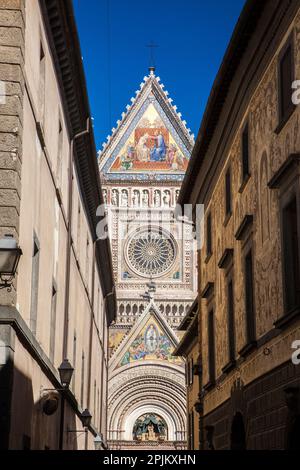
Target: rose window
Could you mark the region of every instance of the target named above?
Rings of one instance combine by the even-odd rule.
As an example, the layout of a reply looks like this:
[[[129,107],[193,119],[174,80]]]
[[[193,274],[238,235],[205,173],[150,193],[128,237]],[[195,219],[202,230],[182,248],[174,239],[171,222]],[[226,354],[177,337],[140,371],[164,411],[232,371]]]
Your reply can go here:
[[[146,276],[157,276],[161,275],[169,270],[174,262],[176,255],[175,243],[171,234],[157,230],[150,229],[152,231],[145,231],[136,233],[130,240],[128,244],[127,251],[128,262],[131,268],[139,274]]]

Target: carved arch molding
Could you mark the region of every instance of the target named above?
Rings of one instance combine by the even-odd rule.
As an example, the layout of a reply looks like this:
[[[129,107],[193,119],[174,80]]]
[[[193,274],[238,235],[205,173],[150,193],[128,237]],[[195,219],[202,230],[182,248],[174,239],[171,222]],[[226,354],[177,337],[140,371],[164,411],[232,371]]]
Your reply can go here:
[[[186,433],[186,414],[185,410],[186,402],[186,395],[184,383],[183,374],[177,370],[169,370],[159,366],[154,372],[148,366],[140,366],[138,376],[135,370],[127,370],[112,378],[109,385],[108,424],[109,438],[113,439],[132,440],[132,431],[135,420],[144,413],[158,413],[166,422],[169,430],[168,437],[169,441],[184,440]]]

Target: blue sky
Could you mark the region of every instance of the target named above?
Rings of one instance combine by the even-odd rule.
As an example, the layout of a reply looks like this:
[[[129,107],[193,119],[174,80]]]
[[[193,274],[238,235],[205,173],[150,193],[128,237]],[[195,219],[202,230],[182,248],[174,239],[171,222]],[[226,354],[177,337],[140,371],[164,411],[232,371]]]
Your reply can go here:
[[[245,2],[244,0],[152,0],[148,2],[141,0],[73,0],[79,34],[91,108],[94,119],[94,127],[97,149],[101,148],[103,143],[128,103],[138,88],[144,76],[148,74],[149,58],[149,49],[146,45],[153,42],[159,46],[155,50],[156,73],[160,77],[182,116],[196,136],[212,85],[237,20]]]

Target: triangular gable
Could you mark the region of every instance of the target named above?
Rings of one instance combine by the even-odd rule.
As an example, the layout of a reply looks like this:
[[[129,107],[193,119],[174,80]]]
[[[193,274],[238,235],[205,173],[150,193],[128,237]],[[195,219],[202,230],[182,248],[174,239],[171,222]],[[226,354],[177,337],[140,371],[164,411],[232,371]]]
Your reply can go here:
[[[188,164],[194,141],[189,129],[187,129],[185,121],[181,121],[181,114],[176,111],[177,107],[171,105],[172,101],[168,96],[168,92],[164,92],[163,85],[159,83],[159,78],[150,73],[138,92],[136,98],[132,100],[132,105],[127,107],[127,113],[123,113],[122,120],[118,122],[118,128],[113,130],[112,136],[108,136],[108,141],[100,155],[99,165],[102,176],[108,180],[117,180],[146,179],[150,177],[159,180],[182,180]]]
[[[125,366],[139,362],[152,361],[166,361],[172,364],[181,364],[181,360],[171,355],[178,343],[178,339],[166,321],[161,316],[154,302],[151,302],[133,327],[129,334],[126,338],[126,342],[122,342],[113,355],[111,359],[110,368],[111,371],[120,367]]]

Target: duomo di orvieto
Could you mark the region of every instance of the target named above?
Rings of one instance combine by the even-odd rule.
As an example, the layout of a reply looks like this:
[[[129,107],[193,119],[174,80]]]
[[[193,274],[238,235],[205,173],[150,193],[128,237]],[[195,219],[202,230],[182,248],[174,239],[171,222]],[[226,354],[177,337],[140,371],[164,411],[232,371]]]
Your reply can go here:
[[[149,75],[145,77],[138,91],[105,144],[99,156],[99,166],[110,224],[113,266],[118,302],[117,321],[110,327],[110,350],[108,394],[108,436],[111,448],[127,449],[136,446],[158,445],[167,448],[184,448],[186,439],[186,406],[184,362],[171,355],[180,338],[180,333],[177,329],[196,295],[196,268],[192,242],[179,236],[178,225],[173,216],[180,188],[194,143],[193,138],[160,80],[151,67]]]

